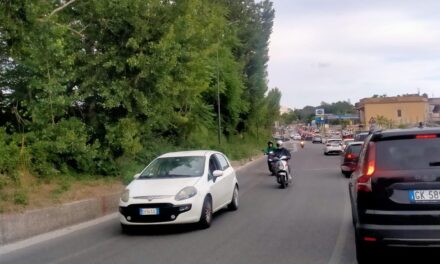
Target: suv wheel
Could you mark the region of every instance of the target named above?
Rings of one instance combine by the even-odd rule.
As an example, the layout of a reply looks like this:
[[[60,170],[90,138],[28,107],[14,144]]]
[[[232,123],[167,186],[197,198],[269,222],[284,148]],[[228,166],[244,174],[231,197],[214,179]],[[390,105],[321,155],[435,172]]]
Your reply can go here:
[[[352,173],[350,172],[345,171],[341,170],[342,174],[347,178],[351,178],[350,177]]]

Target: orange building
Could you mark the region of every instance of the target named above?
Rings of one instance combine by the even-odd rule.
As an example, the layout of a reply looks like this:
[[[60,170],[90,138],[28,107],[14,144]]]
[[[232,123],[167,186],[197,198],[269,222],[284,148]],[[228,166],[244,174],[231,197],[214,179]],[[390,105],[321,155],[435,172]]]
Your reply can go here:
[[[429,118],[429,107],[428,98],[424,96],[414,95],[403,95],[405,96],[385,97],[374,97],[361,99],[357,105],[357,109],[359,112],[361,124],[364,124],[367,128],[370,124],[378,122],[378,119],[385,119],[391,122],[393,126],[406,125],[415,125],[421,122],[425,123]]]

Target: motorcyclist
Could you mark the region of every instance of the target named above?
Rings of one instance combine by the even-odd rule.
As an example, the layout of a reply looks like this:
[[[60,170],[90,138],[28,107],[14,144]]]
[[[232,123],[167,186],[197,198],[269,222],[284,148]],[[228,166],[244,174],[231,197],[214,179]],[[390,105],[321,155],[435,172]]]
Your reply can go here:
[[[273,145],[273,142],[272,141],[268,141],[267,144],[267,148],[263,150],[265,154],[266,155],[267,155],[272,152],[275,153],[276,149]],[[267,162],[269,171],[270,171],[273,176],[275,172],[274,171],[272,167],[272,165],[270,161],[269,160],[268,158]]]
[[[276,143],[277,148],[275,149],[274,153],[279,157],[283,156],[287,156],[289,160],[291,158],[291,154],[290,153],[287,149],[283,147],[283,142],[280,140],[279,139]]]
[[[279,139],[276,143],[277,148],[276,149],[274,153],[278,157],[286,156],[288,161],[289,160],[291,159],[291,153],[287,149],[283,147],[283,142],[280,140]],[[292,178],[291,173],[290,166],[288,166],[289,174],[289,180],[293,179]]]
[[[268,141],[267,144],[267,146],[265,150],[264,151],[265,154],[269,154],[270,152],[274,152],[276,149],[277,148],[273,146],[273,142],[272,141]]]

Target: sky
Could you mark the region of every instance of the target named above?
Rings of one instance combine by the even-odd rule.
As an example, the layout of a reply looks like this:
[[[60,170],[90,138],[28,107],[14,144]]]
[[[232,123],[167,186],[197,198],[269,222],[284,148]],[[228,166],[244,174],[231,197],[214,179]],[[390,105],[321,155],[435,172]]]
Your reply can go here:
[[[318,106],[323,101],[329,103],[349,100],[354,104],[362,98],[385,94],[389,96],[411,93],[426,93],[431,97],[440,97],[440,0],[274,0],[275,16],[273,31],[270,41],[268,70],[269,88],[276,87],[282,91],[281,105],[294,109],[301,108],[307,105]]]

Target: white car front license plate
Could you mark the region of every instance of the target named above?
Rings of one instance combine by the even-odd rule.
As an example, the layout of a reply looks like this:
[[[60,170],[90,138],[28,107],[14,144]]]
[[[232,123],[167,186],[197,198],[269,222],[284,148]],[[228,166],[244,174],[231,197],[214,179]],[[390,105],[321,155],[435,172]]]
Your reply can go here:
[[[414,202],[423,201],[440,201],[440,190],[411,190],[410,192],[409,190],[410,200],[410,201]]]
[[[140,208],[139,211],[140,215],[159,215],[159,208]]]

